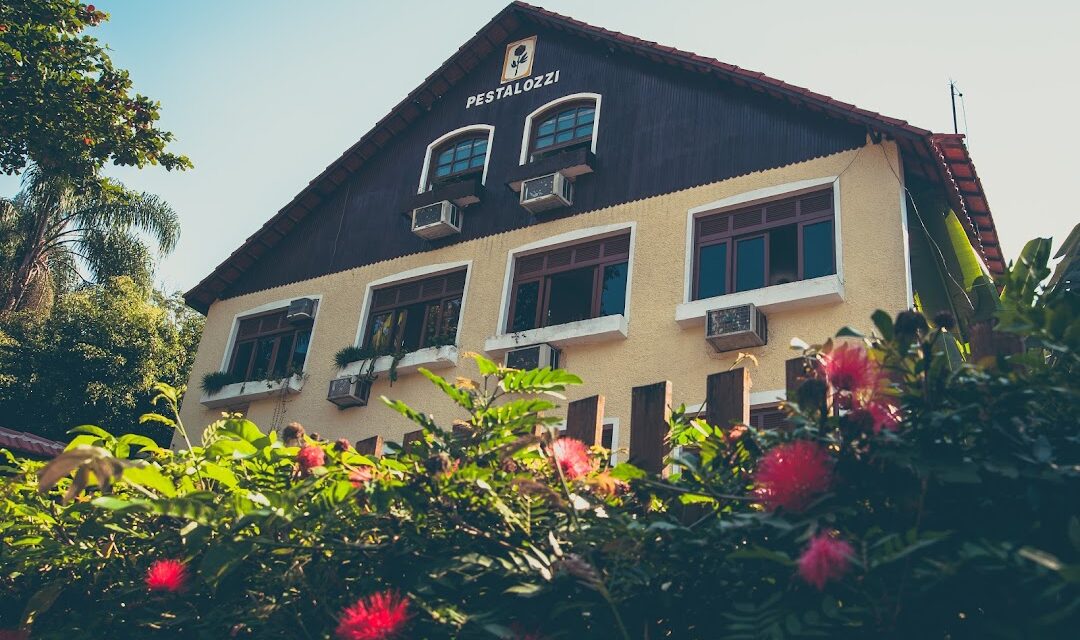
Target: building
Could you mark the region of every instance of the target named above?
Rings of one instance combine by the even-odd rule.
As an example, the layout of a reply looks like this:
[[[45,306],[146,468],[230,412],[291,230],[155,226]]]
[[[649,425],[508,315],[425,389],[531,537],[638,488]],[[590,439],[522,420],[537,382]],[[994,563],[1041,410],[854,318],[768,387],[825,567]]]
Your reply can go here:
[[[670,378],[678,402],[701,403],[707,374],[729,368],[740,350],[757,356],[751,402],[762,411],[774,406],[784,389],[784,364],[792,337],[821,341],[845,324],[868,329],[873,310],[952,309],[963,319],[972,255],[982,271],[1000,275],[1005,265],[987,202],[961,135],[941,135],[738,67],[604,29],[517,2],[507,7],[185,296],[208,317],[182,415],[188,425],[206,424],[226,409],[241,409],[265,428],[295,418],[325,437],[399,439],[411,426],[376,400],[381,394],[400,399],[448,424],[460,414],[415,369],[421,365],[450,378],[477,374],[464,352],[477,351],[499,360],[516,348],[548,344],[558,350],[559,365],[581,375],[587,384],[570,397],[605,394],[611,439],[627,447],[631,387]],[[723,352],[706,341],[706,312],[752,304],[767,317],[767,343]],[[380,357],[370,404],[343,409],[327,399],[332,380],[347,378],[334,392],[346,399],[367,367],[355,362],[342,370],[332,363],[336,352],[349,346],[403,349],[392,388],[387,375],[395,358]],[[203,375],[220,371],[219,384],[240,377],[213,394],[198,392]]]

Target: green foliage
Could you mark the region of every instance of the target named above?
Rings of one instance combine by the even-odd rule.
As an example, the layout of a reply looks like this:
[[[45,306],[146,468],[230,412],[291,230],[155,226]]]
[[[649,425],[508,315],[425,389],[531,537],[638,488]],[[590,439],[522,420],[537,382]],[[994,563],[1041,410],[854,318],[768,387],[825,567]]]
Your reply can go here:
[[[340,369],[344,368],[350,364],[357,361],[366,360],[374,357],[374,353],[369,349],[353,345],[342,348],[335,353],[333,360],[336,367]]]
[[[55,294],[71,291],[84,281],[101,282],[112,277],[128,276],[149,290],[153,271],[152,250],[143,236],[153,237],[155,248],[161,254],[171,252],[179,237],[179,223],[175,212],[156,196],[125,191],[120,187],[110,192],[81,188],[69,177],[45,172],[33,166],[23,177],[22,190],[13,199],[0,198],[0,290],[0,314],[23,310],[46,312]]]
[[[188,158],[165,151],[174,135],[157,127],[160,104],[134,92],[128,72],[114,67],[104,46],[84,32],[108,19],[108,15],[74,0],[8,0],[0,5],[0,106],[0,171],[9,174],[19,173],[33,162],[49,173],[66,174],[82,186],[92,184],[109,188],[109,183],[99,177],[99,170],[107,163],[136,166],[157,164],[169,169],[183,169],[192,166]]]
[[[875,431],[858,410],[822,411],[825,383],[812,379],[788,404],[789,424],[778,430],[708,424],[676,408],[671,419],[674,475],[658,478],[626,463],[610,469],[597,449],[593,471],[572,477],[554,461],[554,404],[578,378],[562,370],[514,371],[476,355],[479,379],[450,382],[426,370],[421,372],[465,414],[449,425],[400,402],[383,400],[422,430],[422,439],[379,459],[302,436],[305,446],[322,448],[325,464],[305,469],[294,448],[239,415],[225,415],[193,443],[176,417],[178,392],[165,384],[155,387],[164,412],[142,417],[177,430],[185,447],[174,452],[91,426],[77,428],[69,452],[49,464],[8,458],[0,491],[0,627],[30,627],[35,638],[97,637],[122,628],[125,637],[330,637],[341,609],[374,592],[393,590],[408,598],[412,615],[404,637],[425,638],[794,638],[1071,638],[1080,620],[1080,429],[1076,352],[1064,338],[1015,358],[994,370],[952,362],[942,344],[950,331],[874,314],[880,337],[866,338],[847,330],[845,341],[863,342],[884,373],[876,392],[898,406],[897,429]],[[757,492],[759,461],[775,447],[806,440],[826,451],[832,482],[800,511],[763,509]],[[1064,329],[1050,322],[1075,302],[1037,291],[1001,302],[1015,332],[1047,342],[1077,332],[1075,314]],[[816,589],[799,575],[809,539],[826,532],[852,545],[845,572]],[[193,575],[180,593],[148,592],[142,578],[153,560],[180,558]],[[808,359],[836,353],[839,340],[806,349]]]
[[[207,372],[202,378],[200,386],[201,390],[209,394],[215,394],[223,389],[227,385],[242,381],[241,377],[231,372],[225,371]]]
[[[140,415],[152,409],[146,391],[156,379],[178,386],[186,383],[204,319],[185,305],[176,293],[169,296],[147,290],[126,278],[117,278],[61,296],[48,316],[23,311],[0,319],[0,333],[8,335],[6,341],[0,340],[0,413],[4,426],[29,431],[54,439],[64,439],[67,429],[76,424],[135,425]],[[170,434],[155,425],[147,425],[144,432],[166,443]]]

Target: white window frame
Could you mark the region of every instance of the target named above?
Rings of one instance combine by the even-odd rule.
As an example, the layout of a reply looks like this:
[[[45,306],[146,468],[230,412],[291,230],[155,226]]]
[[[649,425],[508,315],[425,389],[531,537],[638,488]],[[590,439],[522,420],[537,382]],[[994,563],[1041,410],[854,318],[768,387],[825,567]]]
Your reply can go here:
[[[590,149],[592,153],[596,153],[601,111],[601,102],[602,96],[598,93],[585,92],[562,96],[539,107],[526,116],[523,130],[519,166],[527,163],[530,149],[532,128],[534,119],[538,116],[565,103],[591,99],[595,102],[593,126]]]
[[[216,393],[210,394],[203,392],[200,397],[200,404],[208,408],[226,408],[283,393],[297,393],[301,391],[308,372],[307,368],[312,354],[314,342],[319,320],[323,294],[306,294],[275,301],[247,309],[234,315],[230,332],[218,371],[228,370],[236,341],[240,322],[249,317],[276,310],[287,309],[292,301],[301,298],[308,298],[315,301],[315,316],[311,329],[311,338],[308,351],[301,369],[302,375],[292,375],[282,380],[266,381],[246,381],[226,385]]]
[[[454,345],[422,348],[408,354],[397,363],[397,373],[408,373],[422,367],[430,369],[447,368],[456,366],[458,359],[458,344],[460,340],[472,272],[472,260],[427,265],[399,272],[372,281],[366,284],[357,330],[352,345],[361,347],[370,311],[375,290],[388,286],[395,286],[465,268],[466,273],[458,322]],[[393,365],[391,356],[376,358],[373,371],[377,373],[388,371]],[[339,370],[339,376],[359,374],[359,364]]]
[[[703,325],[707,310],[751,303],[765,311],[778,311],[793,308],[840,302],[845,298],[844,287],[840,176],[828,176],[819,178],[786,183],[742,193],[687,209],[683,301],[676,309],[676,321],[683,326]],[[749,205],[784,199],[815,191],[829,184],[833,189],[833,210],[835,274],[746,291],[735,292],[698,300],[692,300],[695,251],[696,220],[703,217],[745,207]]]
[[[313,342],[319,320],[323,294],[307,294],[305,295],[298,295],[253,307],[245,310],[234,315],[230,332],[218,371],[225,371],[229,367],[232,354],[236,341],[240,322],[249,317],[276,310],[287,309],[293,300],[306,298],[314,300],[316,311],[311,331],[311,338]],[[311,350],[309,345],[309,350],[306,355],[302,370],[306,373],[308,361],[311,356]]]
[[[632,305],[632,289],[635,260],[637,222],[630,221],[574,230],[529,243],[512,249],[508,252],[497,324],[493,335],[485,341],[484,348],[487,353],[500,354],[514,348],[547,342],[557,346],[622,338],[627,336]],[[505,331],[506,323],[509,316],[509,305],[516,260],[522,257],[620,234],[630,232],[630,245],[627,263],[626,303],[624,313],[511,333]]]
[[[446,133],[427,145],[417,193],[421,194],[428,191],[429,174],[432,155],[435,149],[452,139],[473,131],[486,131],[488,138],[487,147],[483,170],[481,176],[481,185],[485,185],[488,172],[493,145],[495,126],[486,124],[475,124],[462,127]]]

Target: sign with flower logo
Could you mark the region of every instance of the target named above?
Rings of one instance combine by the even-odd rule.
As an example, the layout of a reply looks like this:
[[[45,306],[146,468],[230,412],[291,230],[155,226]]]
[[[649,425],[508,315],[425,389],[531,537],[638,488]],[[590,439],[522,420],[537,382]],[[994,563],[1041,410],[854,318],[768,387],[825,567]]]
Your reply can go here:
[[[533,36],[528,38],[509,43],[506,48],[501,79],[502,84],[531,75],[534,60],[537,37]]]

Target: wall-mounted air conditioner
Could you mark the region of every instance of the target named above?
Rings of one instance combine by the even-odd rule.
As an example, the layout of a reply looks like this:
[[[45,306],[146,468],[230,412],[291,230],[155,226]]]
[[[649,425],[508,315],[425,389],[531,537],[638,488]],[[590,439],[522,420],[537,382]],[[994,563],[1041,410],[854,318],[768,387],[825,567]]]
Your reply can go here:
[[[741,306],[710,310],[706,314],[706,339],[718,352],[722,352],[765,345],[767,341],[767,317],[752,304],[739,305]]]
[[[411,229],[414,234],[427,239],[435,239],[459,233],[461,229],[461,214],[457,206],[446,199],[435,203],[414,209],[412,213],[412,222]]]
[[[570,206],[573,200],[573,182],[561,173],[558,172],[523,181],[520,193],[520,204],[532,213],[536,213],[556,208]]]
[[[512,350],[507,352],[504,359],[504,366],[510,368],[524,370],[541,369],[547,367],[554,369],[558,368],[559,351],[548,344],[539,344],[531,346]]]
[[[340,408],[345,408],[357,406],[367,406],[371,389],[371,381],[355,376],[334,379],[330,383],[327,399]]]
[[[299,298],[291,301],[286,314],[286,320],[292,324],[302,324],[314,321],[315,309],[316,305],[315,300],[308,298]]]

